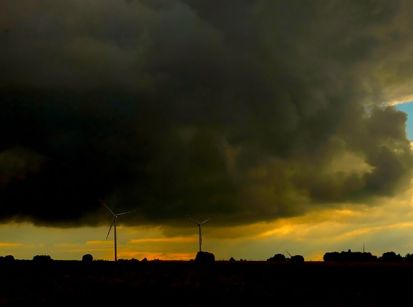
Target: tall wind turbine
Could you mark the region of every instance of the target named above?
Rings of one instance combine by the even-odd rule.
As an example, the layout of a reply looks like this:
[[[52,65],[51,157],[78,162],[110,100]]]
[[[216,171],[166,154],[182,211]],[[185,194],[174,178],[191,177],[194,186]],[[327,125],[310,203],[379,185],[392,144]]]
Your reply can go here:
[[[123,212],[119,213],[115,213],[104,203],[103,202],[103,206],[105,206],[108,211],[112,214],[113,218],[113,219],[106,237],[106,241],[107,240],[109,235],[112,228],[113,226],[114,230],[114,255],[115,263],[117,260],[117,236],[116,223],[117,219],[119,216],[127,214],[131,212],[132,211]]]
[[[198,226],[199,240],[199,252],[203,251],[202,250],[202,235],[201,226],[205,224],[210,220],[208,219],[207,219],[201,222],[194,219],[190,217],[191,220]]]

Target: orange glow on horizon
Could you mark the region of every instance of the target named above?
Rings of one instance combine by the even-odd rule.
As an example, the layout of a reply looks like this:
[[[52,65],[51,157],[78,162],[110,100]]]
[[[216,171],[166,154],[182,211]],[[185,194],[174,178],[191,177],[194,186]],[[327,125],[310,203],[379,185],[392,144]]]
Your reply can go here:
[[[190,237],[171,237],[151,238],[133,239],[129,241],[132,244],[153,243],[192,243],[197,241],[197,239],[194,235]]]
[[[195,258],[195,254],[193,253],[179,253],[157,252],[148,252],[128,251],[121,251],[119,254],[119,258],[130,259],[134,258],[137,259],[141,259],[146,258],[149,260],[190,260]]]
[[[23,244],[22,243],[14,242],[0,242],[0,248],[18,247],[23,246]]]

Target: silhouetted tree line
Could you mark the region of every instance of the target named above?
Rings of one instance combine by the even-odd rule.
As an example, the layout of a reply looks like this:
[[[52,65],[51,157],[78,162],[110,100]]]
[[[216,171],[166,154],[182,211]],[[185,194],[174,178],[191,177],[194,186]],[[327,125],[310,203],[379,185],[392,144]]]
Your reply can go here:
[[[324,262],[389,262],[394,263],[409,262],[413,262],[413,254],[408,254],[404,257],[392,251],[383,253],[381,257],[377,257],[369,252],[355,252],[348,250],[349,251],[333,252],[326,252],[323,257]],[[267,259],[268,262],[279,263],[296,263],[294,264],[304,263],[304,257],[300,255],[292,255],[288,259],[284,254],[278,253],[273,256]]]
[[[346,251],[338,252],[329,252],[325,253],[323,259],[327,262],[377,262],[375,261],[382,262],[391,262],[395,263],[400,262],[413,262],[413,254],[408,254],[404,257],[392,251],[383,253],[381,257],[376,257],[378,256],[373,255],[369,252],[353,252],[350,250]]]
[[[392,251],[383,253],[382,256],[378,257],[368,252],[355,252],[348,250],[349,251],[333,252],[326,252],[323,257],[324,262],[383,262],[392,263],[413,262],[413,254],[408,253],[405,257]],[[280,253],[276,253],[271,257],[267,259],[267,262],[280,263],[287,263],[300,264],[305,262],[303,255],[290,255],[289,259],[285,255]],[[214,254],[206,252],[199,252],[196,257],[194,262],[198,264],[212,264],[215,262],[215,258]],[[44,264],[53,262],[53,259],[48,255],[37,255],[32,258],[33,263]],[[0,264],[10,264],[16,261],[13,255],[8,255],[6,256],[0,256]],[[119,259],[118,262],[141,262],[145,263],[150,261],[147,258],[144,258],[140,261],[134,258],[130,259]],[[81,260],[84,263],[91,263],[95,260],[91,254],[84,254]],[[245,262],[245,259],[236,260],[236,259],[232,257],[227,261],[231,263],[240,262]],[[155,259],[150,262],[160,262],[160,259]]]

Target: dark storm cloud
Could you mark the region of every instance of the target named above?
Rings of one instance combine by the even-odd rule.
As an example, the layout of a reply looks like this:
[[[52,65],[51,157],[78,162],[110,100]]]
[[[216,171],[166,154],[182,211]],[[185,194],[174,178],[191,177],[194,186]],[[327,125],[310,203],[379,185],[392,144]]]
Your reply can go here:
[[[399,78],[400,65],[409,71],[406,55],[412,47],[410,17],[403,15],[409,4],[399,1],[229,1],[218,3],[203,0],[171,1],[155,0],[113,1],[6,1],[0,3],[0,69],[0,202],[2,219],[29,219],[42,224],[98,223],[99,198],[121,209],[138,209],[128,223],[178,223],[187,214],[212,217],[218,222],[243,223],[299,214],[322,207],[351,202],[367,202],[376,197],[394,195],[406,187],[411,175],[412,155],[404,131],[405,115],[390,108],[378,107],[385,101],[404,94],[409,78]]]

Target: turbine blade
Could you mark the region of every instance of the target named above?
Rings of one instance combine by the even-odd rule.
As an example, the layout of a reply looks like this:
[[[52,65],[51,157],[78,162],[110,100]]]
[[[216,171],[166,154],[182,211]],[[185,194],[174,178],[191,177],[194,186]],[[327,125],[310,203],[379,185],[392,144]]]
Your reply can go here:
[[[105,208],[113,215],[115,215],[115,214],[104,202],[102,203]]]
[[[130,210],[132,211],[128,211],[115,214],[117,216],[124,215],[132,212],[136,210]]]
[[[205,220],[200,223],[201,225],[205,224],[210,220],[208,219]]]
[[[110,226],[109,230],[107,234],[106,239],[107,240],[111,230],[114,224],[115,220],[114,218]]]

